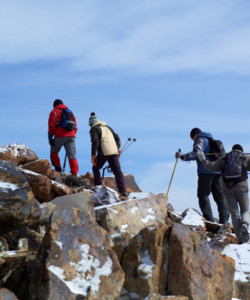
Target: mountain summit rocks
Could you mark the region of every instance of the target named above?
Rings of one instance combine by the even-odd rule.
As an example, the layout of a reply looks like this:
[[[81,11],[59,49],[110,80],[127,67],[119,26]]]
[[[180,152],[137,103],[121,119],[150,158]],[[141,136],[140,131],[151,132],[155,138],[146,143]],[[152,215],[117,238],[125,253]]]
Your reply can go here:
[[[93,176],[88,172],[84,175],[79,175],[74,183],[66,173],[62,175],[52,170],[48,160],[38,158],[36,154],[26,146],[21,144],[12,144],[0,148],[0,295],[2,300],[78,300],[82,299],[101,300],[161,300],[174,299],[178,300],[231,299],[236,296],[242,299],[250,299],[249,288],[250,284],[249,271],[245,266],[244,276],[239,276],[244,268],[235,262],[237,253],[243,256],[250,253],[246,244],[238,245],[231,226],[224,229],[218,223],[208,223],[196,210],[188,209],[182,213],[177,213],[168,201],[165,194],[156,195],[141,192],[132,175],[126,175],[130,193],[126,201],[121,201],[116,189],[112,176],[106,177],[101,188],[93,187]],[[234,246],[235,260],[230,257],[230,246]],[[221,253],[225,250],[228,256]]]

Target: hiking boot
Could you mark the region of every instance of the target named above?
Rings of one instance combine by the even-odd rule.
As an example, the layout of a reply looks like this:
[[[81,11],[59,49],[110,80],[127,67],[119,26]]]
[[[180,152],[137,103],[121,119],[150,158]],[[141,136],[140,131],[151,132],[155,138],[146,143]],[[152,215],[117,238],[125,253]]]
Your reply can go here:
[[[119,195],[120,193],[119,200],[118,202],[123,201],[124,201],[128,200],[128,196],[129,196],[127,192],[120,192]]]
[[[241,234],[241,243],[245,243],[248,242],[249,238],[248,227],[244,222],[241,226],[241,232],[240,230]]]
[[[130,195],[126,192],[122,192],[119,194],[123,197],[128,197]]]

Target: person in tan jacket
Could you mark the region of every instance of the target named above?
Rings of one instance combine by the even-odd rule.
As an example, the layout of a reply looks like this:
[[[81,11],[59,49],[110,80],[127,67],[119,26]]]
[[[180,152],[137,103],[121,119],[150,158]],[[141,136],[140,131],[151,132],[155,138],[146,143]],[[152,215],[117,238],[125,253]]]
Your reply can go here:
[[[112,128],[108,126],[105,122],[99,121],[94,112],[92,112],[89,119],[91,143],[91,159],[93,166],[92,168],[94,177],[94,185],[101,185],[102,183],[101,181],[100,170],[107,161],[115,177],[119,193],[123,196],[127,196],[125,181],[124,176],[121,170],[119,159],[120,155],[120,151],[119,149],[121,144],[119,136],[114,132]]]
[[[227,203],[228,208],[230,212],[235,233],[238,240],[240,244],[249,241],[249,235],[248,228],[250,216],[249,213],[248,181],[247,171],[250,171],[250,156],[243,153],[243,149],[241,145],[235,144],[232,148],[231,152],[220,157],[215,161],[208,161],[205,156],[204,152],[198,152],[197,155],[200,161],[204,167],[211,171],[221,171],[223,180],[222,191],[225,196]],[[237,168],[241,174],[237,175]],[[234,168],[229,166],[234,165]],[[231,168],[231,174],[229,173]]]

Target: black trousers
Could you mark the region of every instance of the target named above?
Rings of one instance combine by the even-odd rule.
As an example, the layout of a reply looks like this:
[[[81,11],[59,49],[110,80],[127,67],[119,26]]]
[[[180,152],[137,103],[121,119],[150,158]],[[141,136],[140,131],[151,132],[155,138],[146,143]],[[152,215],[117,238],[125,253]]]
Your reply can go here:
[[[101,179],[100,170],[107,161],[108,161],[110,167],[115,177],[116,182],[118,189],[120,193],[125,192],[126,192],[126,188],[124,176],[121,170],[119,159],[119,156],[117,155],[102,156],[98,155],[96,159],[96,166],[92,167],[94,178],[94,185],[100,185],[102,184]]]
[[[219,223],[224,224],[228,221],[228,219],[229,215],[225,198],[222,192],[222,179],[220,175],[216,174],[199,174],[198,177],[198,188],[197,195],[199,199],[199,205],[205,219],[209,221],[214,222],[214,219],[211,207],[209,197],[209,195],[212,191],[213,198],[217,205],[219,216]]]

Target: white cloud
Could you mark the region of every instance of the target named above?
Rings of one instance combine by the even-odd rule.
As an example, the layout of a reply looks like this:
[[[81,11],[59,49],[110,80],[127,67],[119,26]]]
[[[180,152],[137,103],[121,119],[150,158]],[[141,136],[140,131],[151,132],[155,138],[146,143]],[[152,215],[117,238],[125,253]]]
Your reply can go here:
[[[224,73],[231,72],[239,74],[250,74],[250,40],[249,3],[245,0],[237,1],[233,0],[213,1],[156,1],[112,1],[108,2],[96,1],[87,2],[77,1],[46,1],[40,2],[11,0],[9,1],[1,1],[0,26],[5,29],[0,35],[1,42],[0,57],[0,63],[21,63],[26,61],[64,59],[72,70],[120,69],[135,74],[142,73],[160,73],[186,71],[193,71],[205,73]]]

